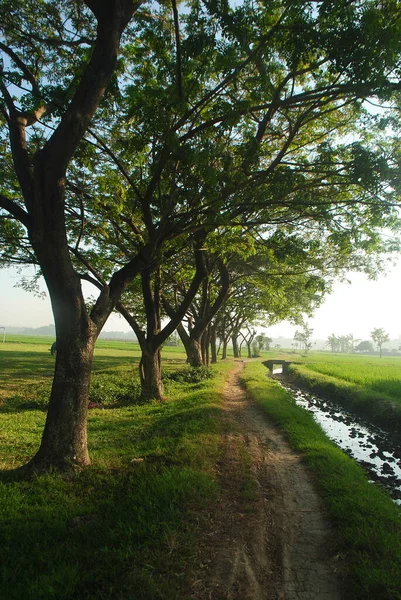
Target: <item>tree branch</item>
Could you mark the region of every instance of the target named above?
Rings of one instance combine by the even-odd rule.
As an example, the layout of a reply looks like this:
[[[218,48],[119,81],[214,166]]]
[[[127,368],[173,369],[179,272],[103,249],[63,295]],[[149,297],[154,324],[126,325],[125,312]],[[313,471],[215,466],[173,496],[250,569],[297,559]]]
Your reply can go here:
[[[0,49],[4,51],[13,61],[19,68],[22,72],[25,80],[31,84],[34,95],[39,98],[41,96],[37,81],[33,73],[29,68],[14,51],[2,42],[0,40]]]
[[[87,5],[95,15],[98,22],[97,35],[92,54],[69,106],[60,123],[44,147],[42,154],[48,166],[53,171],[55,180],[63,177],[68,164],[76,148],[84,135],[115,70],[121,34],[134,13],[143,1],[133,2],[129,0],[111,0],[100,2],[93,0],[86,0]]]
[[[176,46],[176,69],[177,89],[179,98],[183,100],[182,74],[182,66],[181,47],[180,40],[179,19],[177,7],[176,0],[171,0],[172,4],[174,23],[175,38]]]
[[[204,261],[204,250],[200,249],[202,248],[203,238],[200,242],[199,240],[194,250],[194,255],[196,268],[195,273],[187,292],[181,302],[180,306],[176,309],[174,317],[171,317],[169,322],[155,338],[155,348],[159,347],[175,330],[179,322],[181,322],[197,292],[202,281],[207,274],[207,273]]]
[[[0,194],[0,207],[6,210],[14,217],[19,221],[29,230],[32,221],[30,215],[14,201],[8,198],[2,194]]]
[[[125,319],[130,326],[133,330],[136,336],[141,347],[145,344],[146,338],[145,340],[145,335],[143,331],[136,320],[126,308],[120,300],[116,305],[116,308]]]

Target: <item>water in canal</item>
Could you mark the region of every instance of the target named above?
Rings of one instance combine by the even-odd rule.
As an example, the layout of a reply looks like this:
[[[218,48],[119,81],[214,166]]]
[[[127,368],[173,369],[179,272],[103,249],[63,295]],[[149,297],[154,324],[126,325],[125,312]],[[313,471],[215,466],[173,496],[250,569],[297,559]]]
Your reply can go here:
[[[380,483],[390,494],[396,503],[401,505],[401,441],[398,436],[386,432],[356,415],[348,412],[343,408],[331,401],[326,400],[308,392],[299,389],[281,380],[277,380],[293,397],[298,405],[313,413],[315,419],[321,426],[330,439],[336,443],[339,447],[355,459],[368,473],[371,480]]]

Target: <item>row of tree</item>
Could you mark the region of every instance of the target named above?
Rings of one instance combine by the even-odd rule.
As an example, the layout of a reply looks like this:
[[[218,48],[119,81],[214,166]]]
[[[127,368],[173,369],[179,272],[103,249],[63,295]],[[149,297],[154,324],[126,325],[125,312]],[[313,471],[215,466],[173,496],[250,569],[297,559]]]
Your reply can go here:
[[[375,270],[378,253],[389,249],[380,232],[397,228],[399,142],[386,134],[389,122],[395,132],[398,126],[393,113],[374,118],[367,112],[365,99],[397,107],[401,63],[400,6],[391,0],[301,2],[296,0],[232,3],[189,0],[179,7],[175,0],[158,4],[120,0],[56,2],[49,0],[21,0],[11,12],[8,1],[0,0],[1,104],[0,232],[3,264],[36,264],[46,282],[54,314],[58,350],[47,418],[40,448],[30,463],[35,468],[82,466],[88,464],[86,425],[91,366],[95,341],[112,311],[118,309],[133,329],[143,350],[140,367],[143,398],[161,398],[160,347],[176,329],[194,366],[215,358],[217,338],[221,340],[223,354],[231,337],[236,352],[240,336],[250,348],[255,337],[251,324],[262,317],[268,324],[286,317],[295,320],[318,305],[336,275],[347,269]],[[90,306],[85,302],[81,281],[90,281],[98,292]]]
[[[370,337],[372,341],[355,339],[354,334],[349,334],[337,336],[335,334],[331,334],[328,338],[327,345],[329,345],[332,352],[351,353],[355,351],[360,352],[373,352],[374,348],[372,342],[377,345],[381,358],[382,354],[382,347],[385,342],[389,341],[390,338],[383,328],[376,328],[371,331]]]

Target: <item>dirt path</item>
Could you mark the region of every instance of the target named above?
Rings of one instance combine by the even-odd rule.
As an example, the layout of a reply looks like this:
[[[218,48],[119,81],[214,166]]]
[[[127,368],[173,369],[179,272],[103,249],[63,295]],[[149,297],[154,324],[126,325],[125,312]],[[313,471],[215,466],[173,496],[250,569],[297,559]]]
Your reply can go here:
[[[320,500],[314,489],[311,477],[300,457],[291,450],[283,437],[240,386],[238,375],[244,365],[238,361],[225,390],[225,419],[227,430],[225,437],[225,452],[218,464],[220,483],[222,490],[219,502],[210,516],[210,530],[204,532],[199,555],[199,568],[193,582],[192,600],[340,600],[340,593],[336,573],[337,562],[334,556],[334,536],[323,513]],[[244,455],[249,463],[251,474],[243,468]]]

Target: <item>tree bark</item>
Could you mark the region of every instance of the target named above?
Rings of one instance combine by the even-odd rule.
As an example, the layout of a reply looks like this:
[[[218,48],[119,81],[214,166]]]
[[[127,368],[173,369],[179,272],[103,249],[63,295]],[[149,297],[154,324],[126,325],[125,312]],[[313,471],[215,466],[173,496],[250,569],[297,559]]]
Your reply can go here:
[[[216,327],[213,325],[210,330],[210,338],[211,358],[211,363],[216,365],[217,361],[217,340]]]
[[[57,292],[52,284],[50,288],[56,328],[57,350],[54,376],[45,426],[39,450],[28,464],[35,469],[44,470],[51,468],[64,469],[74,466],[82,467],[89,464],[86,429],[90,382],[93,353],[98,331],[87,316],[78,278],[67,287],[64,283]]]
[[[186,331],[183,325],[180,323],[177,328],[178,334],[184,346],[186,352],[188,364],[192,367],[198,367],[203,366],[202,348],[200,339],[190,336]]]
[[[141,394],[141,399],[144,401],[154,400],[161,401],[164,399],[163,395],[164,389],[161,374],[161,359],[160,348],[153,349],[150,344],[146,344],[141,348],[142,354],[140,364]]]
[[[233,351],[234,358],[239,358],[240,354],[239,351],[238,340],[236,335],[232,335],[232,339]]]
[[[227,357],[227,353],[228,339],[224,338],[223,337],[222,348],[222,360],[225,360]]]

